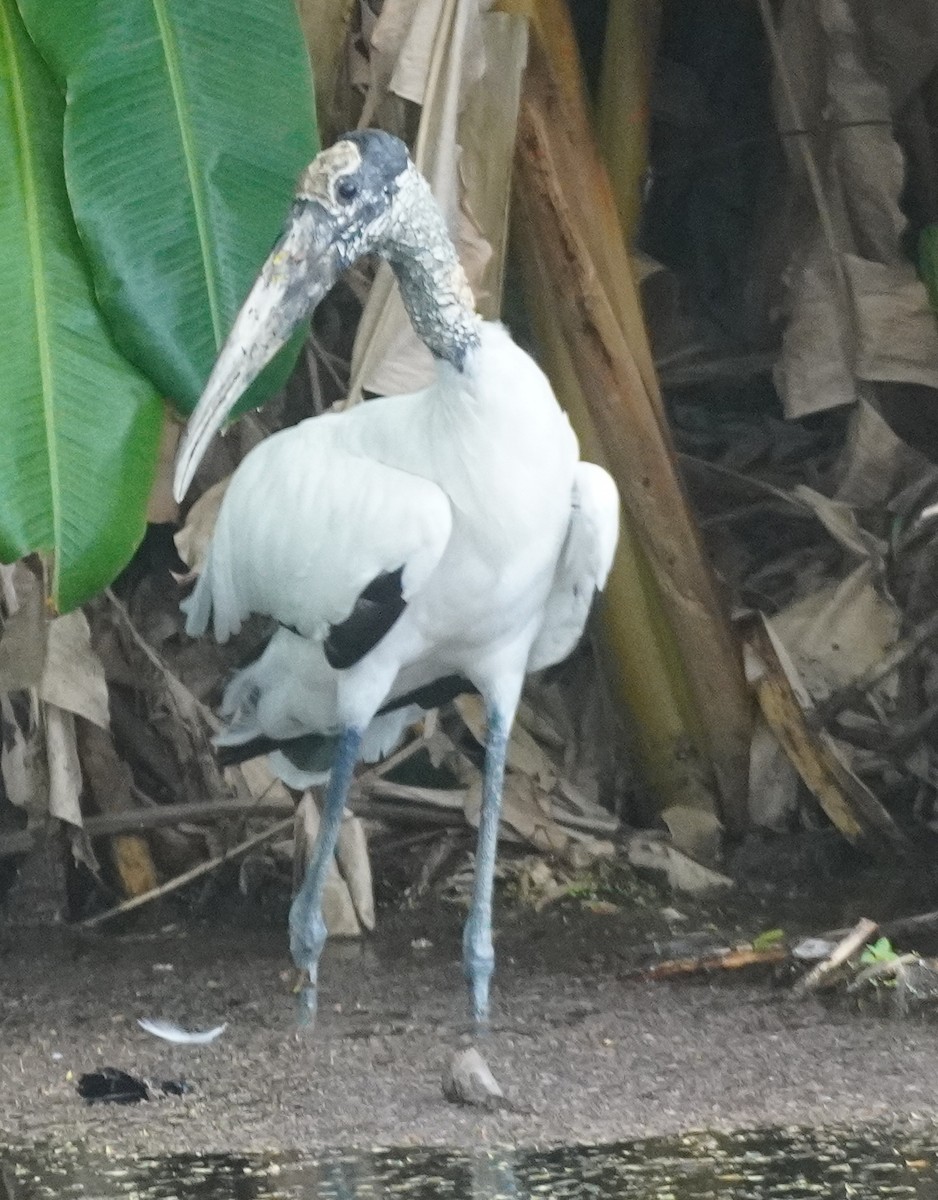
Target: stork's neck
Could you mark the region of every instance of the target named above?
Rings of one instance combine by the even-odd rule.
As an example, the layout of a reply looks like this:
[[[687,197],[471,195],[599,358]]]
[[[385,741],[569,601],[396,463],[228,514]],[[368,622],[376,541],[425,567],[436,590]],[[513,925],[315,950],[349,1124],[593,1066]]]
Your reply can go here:
[[[394,218],[384,239],[383,252],[396,274],[404,304],[417,333],[435,357],[446,361],[462,371],[468,353],[479,345],[480,318],[475,311],[472,293],[441,213],[426,182],[412,167],[403,177],[396,201]]]

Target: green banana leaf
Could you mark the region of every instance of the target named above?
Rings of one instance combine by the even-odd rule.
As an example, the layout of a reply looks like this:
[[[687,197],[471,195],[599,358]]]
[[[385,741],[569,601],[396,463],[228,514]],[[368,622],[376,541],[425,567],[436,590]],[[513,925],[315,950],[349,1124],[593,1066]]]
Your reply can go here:
[[[111,580],[130,557],[143,532],[146,502],[155,468],[164,407],[154,389],[118,352],[99,314],[84,253],[69,210],[62,162],[63,98],[25,32],[13,0],[0,0],[0,328],[0,560],[9,562],[36,550],[52,556],[52,597],[63,611],[79,604]]]
[[[293,0],[18,0],[28,31],[68,96],[64,149],[69,196],[77,225],[91,260],[98,299],[120,348],[184,414],[192,410],[237,311],[283,224],[299,173],[318,150],[312,73]],[[263,400],[286,379],[303,339],[299,337],[273,362],[239,407],[239,411]]]

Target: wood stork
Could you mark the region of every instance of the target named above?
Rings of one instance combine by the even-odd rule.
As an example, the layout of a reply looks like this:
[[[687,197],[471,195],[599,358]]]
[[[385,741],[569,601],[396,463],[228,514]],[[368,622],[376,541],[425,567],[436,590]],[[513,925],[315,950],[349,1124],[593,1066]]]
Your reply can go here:
[[[463,940],[464,965],[475,1023],[486,1022],[494,960],[491,925],[493,879],[507,742],[525,675],[569,655],[583,631],[590,603],[608,575],[617,538],[619,502],[612,479],[601,468],[579,462],[576,439],[541,370],[499,324],[481,321],[439,208],[400,140],[380,131],[349,132],[305,169],[284,231],[246,299],[187,427],[177,458],[174,492],[182,499],[208,443],[247,386],[349,265],[368,252],[390,261],[413,325],[435,358],[436,380],[424,391],[374,400],[337,414],[324,414],[273,435],[252,451],[237,469],[223,501],[203,572],[187,604],[189,633],[202,634],[212,619],[216,638],[226,640],[250,613],[270,614],[282,626],[260,659],[235,679],[225,699],[231,723],[225,742],[265,749],[284,743],[280,769],[322,779],[322,758],[299,762],[304,733],[315,747],[334,746],[318,843],[290,913],[290,952],[305,976],[307,1014],[315,1014],[318,963],[326,936],[321,910],[323,888],[354,768],[363,753],[374,758],[393,745],[415,704],[429,707],[468,683],[482,694],[488,718],[474,888]]]

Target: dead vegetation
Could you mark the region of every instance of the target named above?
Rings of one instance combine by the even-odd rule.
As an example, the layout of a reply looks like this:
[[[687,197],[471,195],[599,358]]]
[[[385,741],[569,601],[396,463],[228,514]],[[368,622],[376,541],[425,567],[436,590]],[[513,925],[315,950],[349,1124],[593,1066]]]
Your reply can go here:
[[[938,497],[928,405],[938,387],[938,325],[905,245],[935,218],[902,192],[906,178],[927,175],[934,128],[923,116],[935,108],[938,32],[930,16],[907,78],[895,70],[918,11],[911,0],[889,46],[876,20],[845,0],[760,7],[761,23],[726,28],[763,70],[752,130],[721,126],[721,110],[653,0],[646,0],[644,40],[624,45],[610,22],[596,129],[567,11],[559,0],[529,5],[532,18],[467,2],[362,4],[336,3],[301,3],[317,62],[325,125],[379,124],[406,135],[451,220],[481,311],[527,328],[589,455],[607,464],[620,486],[628,528],[593,640],[563,669],[531,683],[512,738],[501,834],[518,848],[517,895],[537,906],[571,894],[583,872],[616,858],[690,892],[731,885],[721,860],[725,833],[833,826],[849,841],[889,863],[909,857],[938,831],[938,617],[938,524],[920,516]],[[214,710],[227,674],[257,652],[270,632],[258,621],[226,648],[185,638],[177,604],[202,555],[228,474],[269,431],[374,393],[409,390],[426,382],[428,366],[385,268],[351,274],[318,313],[302,363],[285,391],[217,446],[199,474],[201,494],[171,543],[177,513],[158,484],[147,542],[114,589],[79,613],[50,614],[41,562],[0,566],[1,887],[14,877],[4,866],[63,830],[66,858],[85,884],[71,891],[71,918],[96,926],[235,863],[245,892],[272,878],[286,888],[318,828],[314,798],[293,796],[259,761],[221,771],[213,754]],[[471,697],[428,717],[388,760],[359,774],[326,902],[329,930],[353,937],[376,922],[370,861],[419,843],[423,862],[409,896],[458,885],[478,812],[482,709]],[[700,167],[700,142],[712,147],[710,203],[726,218],[725,192],[746,169],[746,219],[719,236],[745,239],[746,264],[734,247],[721,274],[717,242],[680,256],[655,223],[682,205]],[[899,956],[890,967],[856,975],[849,986],[925,987],[926,961]],[[787,950],[735,946],[707,967],[780,960]],[[635,199],[650,156],[641,253],[635,252]],[[644,104],[626,146],[612,105]],[[874,71],[863,37],[881,39],[888,79]],[[631,71],[627,89],[613,87],[615,54]],[[745,135],[756,157],[734,157],[733,139]],[[922,412],[920,438],[901,406]]]

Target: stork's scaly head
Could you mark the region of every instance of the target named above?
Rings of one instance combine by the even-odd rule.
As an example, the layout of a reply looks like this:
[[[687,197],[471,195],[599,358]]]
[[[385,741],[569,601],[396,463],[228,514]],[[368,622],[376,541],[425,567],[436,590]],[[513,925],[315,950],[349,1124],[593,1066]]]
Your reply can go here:
[[[367,130],[350,133],[319,155],[303,172],[284,232],[270,254],[237,317],[189,422],[177,455],[174,488],[177,501],[184,497],[207,446],[245,390],[301,323],[307,320],[341,273],[364,254],[376,252],[390,261],[398,276],[402,294],[418,333],[434,353],[461,366],[467,349],[478,340],[472,295],[430,188],[414,166],[402,141],[382,131]]]

